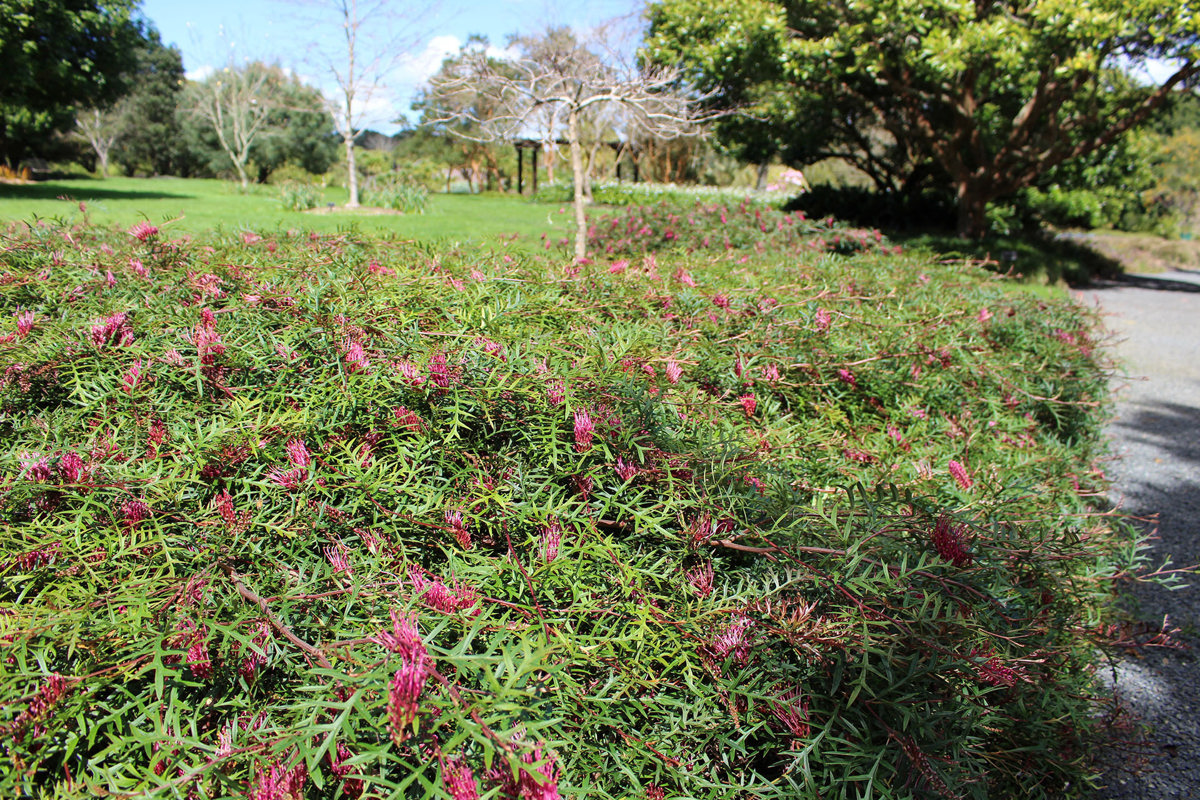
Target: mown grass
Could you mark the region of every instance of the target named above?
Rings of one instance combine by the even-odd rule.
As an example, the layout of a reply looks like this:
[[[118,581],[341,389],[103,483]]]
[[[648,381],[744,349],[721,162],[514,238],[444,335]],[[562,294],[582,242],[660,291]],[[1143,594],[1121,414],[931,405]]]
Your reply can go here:
[[[596,229],[597,263],[572,264],[550,255],[427,245],[355,234],[202,235],[31,225],[6,235],[0,255],[0,342],[7,366],[0,383],[0,539],[9,558],[0,568],[0,793],[7,796],[392,797],[697,797],[1063,797],[1080,792],[1090,776],[1089,746],[1101,727],[1092,672],[1095,645],[1120,633],[1101,627],[1113,580],[1137,566],[1138,540],[1118,519],[1090,505],[1104,491],[1099,434],[1107,382],[1090,313],[1067,302],[1038,299],[983,270],[894,251],[885,238],[764,210],[711,208],[625,212]]]
[[[206,179],[159,178],[147,179],[113,178],[48,181],[24,185],[0,184],[0,222],[21,222],[32,218],[57,219],[72,223],[85,218],[78,204],[86,204],[86,217],[96,224],[129,226],[131,220],[144,219],[160,226],[169,221],[166,231],[199,235],[212,231],[267,233],[294,230],[334,233],[354,228],[370,234],[468,244],[486,244],[517,233],[520,244],[539,247],[543,233],[556,239],[565,235],[570,226],[568,213],[558,214],[558,206],[536,204],[513,197],[491,195],[433,194],[426,214],[381,214],[369,209],[353,211],[341,207],[346,201],[346,190],[334,187],[325,189],[325,200],[336,207],[306,212],[284,210],[275,187],[253,185],[247,193],[231,182]]]

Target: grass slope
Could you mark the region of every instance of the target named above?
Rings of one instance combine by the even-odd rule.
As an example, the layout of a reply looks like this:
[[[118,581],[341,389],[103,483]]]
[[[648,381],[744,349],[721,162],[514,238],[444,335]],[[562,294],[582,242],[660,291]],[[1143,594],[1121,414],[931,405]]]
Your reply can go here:
[[[333,233],[353,227],[367,233],[399,237],[481,244],[516,233],[540,246],[543,232],[557,239],[565,235],[570,224],[568,213],[559,214],[556,207],[535,204],[508,197],[432,194],[428,212],[416,215],[380,214],[368,209],[350,211],[339,207],[347,199],[344,189],[326,189],[326,200],[339,205],[331,212],[299,212],[282,209],[275,188],[254,185],[247,194],[225,180],[166,178],[143,179],[112,178],[104,180],[59,180],[24,185],[0,184],[0,221],[18,222],[37,217],[76,222],[84,219],[78,203],[86,203],[86,215],[95,225],[127,225],[140,218],[158,225],[173,219],[167,229],[173,233],[203,234],[211,230],[269,232],[289,229]]]

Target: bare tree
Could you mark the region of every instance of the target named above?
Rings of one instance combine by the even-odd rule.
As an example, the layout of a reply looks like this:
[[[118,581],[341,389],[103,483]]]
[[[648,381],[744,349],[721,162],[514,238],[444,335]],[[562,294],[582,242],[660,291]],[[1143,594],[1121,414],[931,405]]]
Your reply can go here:
[[[231,64],[203,81],[189,86],[188,108],[212,128],[222,149],[232,162],[243,188],[248,188],[249,179],[246,167],[254,141],[268,126],[275,100],[273,95],[272,70],[259,63],[252,63],[239,68]]]
[[[120,127],[116,115],[111,111],[104,112],[94,108],[80,112],[76,122],[76,133],[88,142],[97,156],[98,168],[101,178],[107,177],[110,153],[120,134]]]
[[[431,14],[432,3],[397,3],[393,0],[288,0],[315,10],[313,25],[323,27],[333,21],[341,31],[336,43],[313,43],[310,57],[315,66],[330,76],[336,86],[335,96],[327,102],[344,145],[348,170],[349,209],[360,206],[354,139],[361,133],[371,103],[384,91],[393,71],[421,37],[416,21]]]
[[[695,133],[703,119],[697,111],[696,98],[681,90],[678,72],[664,68],[639,68],[608,44],[602,31],[589,43],[579,43],[568,29],[551,29],[540,37],[514,37],[511,42],[521,52],[516,58],[500,59],[481,47],[468,48],[449,69],[444,68],[431,83],[430,97],[443,99],[444,116],[430,121],[472,123],[464,129],[448,128],[457,135],[470,135],[493,141],[527,136],[549,117],[551,132],[559,132],[568,144],[573,177],[576,232],[574,252],[578,260],[587,256],[586,187],[583,136],[585,118],[591,115],[596,123],[602,113],[613,116],[612,127],[630,136],[636,133],[666,139]],[[478,115],[480,107],[488,110],[487,117]],[[475,99],[470,102],[462,100],[465,95]]]

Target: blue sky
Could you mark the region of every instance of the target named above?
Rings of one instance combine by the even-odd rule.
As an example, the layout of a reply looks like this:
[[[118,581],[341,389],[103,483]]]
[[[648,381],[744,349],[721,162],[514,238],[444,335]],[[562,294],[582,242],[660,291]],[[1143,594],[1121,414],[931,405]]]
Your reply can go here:
[[[341,29],[330,9],[333,3],[312,0],[206,0],[197,3],[174,0],[142,0],[142,13],[155,24],[165,42],[180,48],[189,77],[201,77],[233,60],[259,59],[279,63],[328,93],[332,87],[321,58],[321,48],[336,48]],[[454,52],[471,34],[482,34],[501,47],[510,33],[535,33],[550,25],[569,25],[581,31],[613,18],[636,18],[644,4],[641,0],[503,0],[484,2],[466,0],[456,3],[429,3],[429,11],[398,20],[398,47],[387,78],[367,101],[368,113],[363,126],[391,133],[397,128],[391,121],[399,114],[410,115],[411,96],[448,54]],[[404,0],[388,0],[386,5],[400,15],[420,4]],[[383,23],[372,26],[372,33],[382,32]]]

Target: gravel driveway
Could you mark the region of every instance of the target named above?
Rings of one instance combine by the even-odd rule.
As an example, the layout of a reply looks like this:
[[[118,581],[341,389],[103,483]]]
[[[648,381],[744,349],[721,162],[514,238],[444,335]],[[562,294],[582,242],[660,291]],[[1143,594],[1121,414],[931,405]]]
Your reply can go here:
[[[1114,453],[1121,458],[1108,470],[1115,481],[1111,497],[1128,513],[1152,519],[1145,524],[1159,533],[1150,556],[1156,565],[1170,554],[1176,567],[1200,563],[1200,270],[1185,270],[1150,276],[1129,275],[1121,281],[1079,292],[1081,301],[1099,303],[1116,338],[1115,351],[1128,377],[1117,386],[1117,413],[1109,428]],[[1107,787],[1096,796],[1108,800],[1200,798],[1200,578],[1191,578],[1189,587],[1172,591],[1140,584],[1129,589],[1127,601],[1142,619],[1159,623],[1166,614],[1188,650],[1147,648],[1119,655],[1106,672],[1119,696],[1151,729],[1140,751],[1149,755],[1143,764],[1128,751],[1116,750],[1105,755]]]

